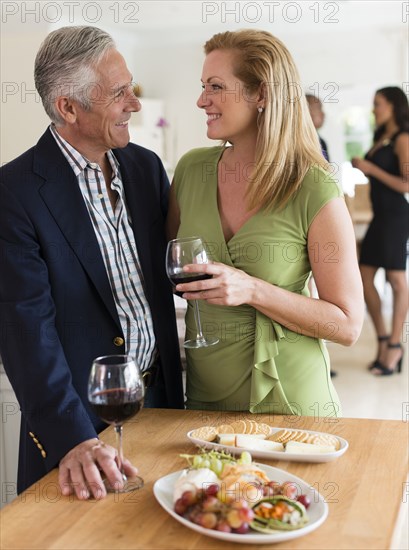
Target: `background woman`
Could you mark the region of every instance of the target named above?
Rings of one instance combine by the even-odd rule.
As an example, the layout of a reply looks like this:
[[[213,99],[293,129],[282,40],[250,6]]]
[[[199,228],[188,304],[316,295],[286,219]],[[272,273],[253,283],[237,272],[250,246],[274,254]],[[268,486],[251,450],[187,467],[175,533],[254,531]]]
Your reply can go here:
[[[374,100],[374,111],[376,127],[373,146],[364,159],[356,158],[352,160],[353,166],[361,170],[370,180],[373,217],[362,244],[360,259],[360,268],[363,281],[365,300],[378,337],[378,356],[369,369],[376,375],[389,375],[401,370],[403,351],[401,344],[403,326],[408,308],[408,290],[406,278],[407,242],[409,235],[409,204],[404,195],[409,191],[409,112],[408,101],[403,91],[397,87],[386,87],[377,91]],[[379,268],[384,268],[393,293],[392,329],[389,336],[383,317],[381,300],[374,283],[375,276]]]
[[[339,400],[331,381],[329,359],[323,338],[347,345],[354,343],[360,332],[363,316],[363,298],[351,221],[338,185],[325,170],[326,166],[293,60],[284,45],[269,33],[254,29],[216,34],[205,45],[206,56],[202,74],[202,92],[196,105],[207,114],[207,137],[223,141],[223,146],[195,149],[181,158],[175,173],[168,223],[169,237],[200,235],[208,244],[214,263],[184,269],[209,273],[212,279],[177,286],[187,300],[199,299],[204,332],[214,331],[220,340],[219,344],[206,348],[187,350],[187,408],[290,414],[338,416],[340,412]],[[195,334],[193,309],[189,304],[186,319],[188,337]],[[312,269],[320,299],[309,298],[308,284]]]

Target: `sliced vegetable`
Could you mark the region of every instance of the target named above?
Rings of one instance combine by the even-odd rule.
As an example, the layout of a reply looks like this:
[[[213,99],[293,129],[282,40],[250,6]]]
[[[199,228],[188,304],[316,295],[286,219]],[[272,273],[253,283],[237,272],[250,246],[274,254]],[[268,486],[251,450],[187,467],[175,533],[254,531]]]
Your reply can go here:
[[[254,518],[250,525],[253,530],[265,533],[270,533],[285,530],[294,530],[303,527],[308,521],[308,516],[305,507],[299,502],[290,499],[282,495],[264,498],[255,504],[252,508],[254,512]]]

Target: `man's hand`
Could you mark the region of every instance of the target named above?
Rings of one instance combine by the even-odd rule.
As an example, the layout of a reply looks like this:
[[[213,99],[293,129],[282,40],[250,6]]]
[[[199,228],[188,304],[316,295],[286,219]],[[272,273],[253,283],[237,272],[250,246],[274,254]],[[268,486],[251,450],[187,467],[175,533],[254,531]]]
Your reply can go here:
[[[67,496],[74,493],[81,500],[85,500],[92,496],[96,499],[100,499],[106,496],[106,491],[102,478],[107,478],[109,485],[119,489],[123,487],[123,479],[117,463],[117,452],[115,448],[96,438],[90,440],[86,440],[69,451],[60,462],[59,467],[59,484],[63,495]],[[124,458],[123,463],[124,474],[132,476],[137,475],[138,471],[128,460]]]

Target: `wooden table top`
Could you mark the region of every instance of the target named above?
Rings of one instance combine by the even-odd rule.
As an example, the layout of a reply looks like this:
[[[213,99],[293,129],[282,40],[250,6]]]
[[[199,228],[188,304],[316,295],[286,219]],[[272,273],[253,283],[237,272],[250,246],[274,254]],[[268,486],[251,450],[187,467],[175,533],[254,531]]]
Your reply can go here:
[[[144,489],[123,495],[111,494],[101,501],[79,501],[74,497],[62,497],[57,481],[57,469],[51,472],[8,505],[0,513],[0,545],[2,549],[182,549],[237,549],[243,546],[200,535],[182,525],[164,511],[154,497],[152,487],[157,478],[186,467],[186,461],[178,456],[182,453],[195,453],[195,446],[185,437],[188,430],[205,425],[219,424],[245,417],[244,413],[212,413],[197,411],[186,411],[145,409],[124,426],[124,443],[125,453],[139,469],[145,481]],[[264,463],[283,469],[303,479],[320,492],[328,503],[329,515],[325,522],[313,532],[290,542],[259,546],[246,545],[245,548],[338,549],[386,549],[390,547],[407,489],[408,449],[408,424],[402,421],[355,419],[341,419],[329,422],[308,417],[291,417],[258,415],[256,419],[278,427],[291,427],[332,433],[348,440],[350,446],[346,453],[333,462],[318,464],[260,460]],[[113,428],[108,428],[101,438],[114,445]]]

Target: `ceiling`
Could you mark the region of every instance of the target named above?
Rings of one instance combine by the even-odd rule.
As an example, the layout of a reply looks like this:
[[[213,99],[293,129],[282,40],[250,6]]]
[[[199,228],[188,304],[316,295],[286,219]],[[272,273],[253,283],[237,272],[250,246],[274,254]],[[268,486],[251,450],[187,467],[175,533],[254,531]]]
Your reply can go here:
[[[233,1],[211,2],[194,0],[182,1],[106,1],[92,2],[85,0],[78,0],[74,2],[34,2],[24,1],[2,2],[1,32],[25,32],[72,24],[80,25],[91,24],[129,35],[137,42],[161,44],[165,41],[182,42],[202,41],[215,32],[250,27],[263,28],[279,36],[316,33],[362,32],[367,29],[396,32],[408,32],[407,24],[409,15],[405,13],[409,2],[395,1],[349,1],[345,0],[329,1]]]
[[[122,2],[118,7],[119,23],[123,30],[132,30],[142,37],[158,40],[157,32],[179,41],[190,41],[194,38],[201,41],[212,33],[239,28],[254,27],[263,28],[279,35],[318,33],[359,32],[365,29],[400,30],[408,32],[407,22],[409,15],[404,13],[408,3],[397,1],[356,1],[339,0],[318,2],[304,1],[260,1],[256,2],[246,1],[242,2],[232,1],[225,2],[179,1],[162,1]]]

